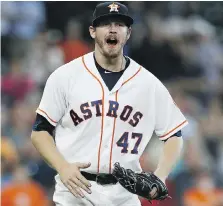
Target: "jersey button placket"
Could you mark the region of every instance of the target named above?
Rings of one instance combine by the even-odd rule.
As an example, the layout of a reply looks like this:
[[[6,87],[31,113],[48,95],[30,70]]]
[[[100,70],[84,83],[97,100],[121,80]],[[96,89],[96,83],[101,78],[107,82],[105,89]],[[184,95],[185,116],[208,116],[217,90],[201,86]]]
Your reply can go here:
[[[101,163],[100,172],[103,173],[107,173],[108,171],[108,166],[106,165],[109,160],[110,149],[109,144],[110,144],[108,136],[109,136],[109,131],[112,126],[111,121],[112,118],[109,116],[107,116],[107,114],[109,110],[109,99],[110,99],[108,94],[106,94],[104,100],[104,126],[103,130],[104,130],[102,139],[101,154],[103,154],[103,156],[101,156]]]

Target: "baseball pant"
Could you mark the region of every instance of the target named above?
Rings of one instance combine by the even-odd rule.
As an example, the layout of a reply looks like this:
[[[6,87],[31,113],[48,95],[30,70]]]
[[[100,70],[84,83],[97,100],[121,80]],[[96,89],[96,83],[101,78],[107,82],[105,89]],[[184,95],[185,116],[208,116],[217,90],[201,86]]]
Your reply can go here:
[[[71,193],[69,191],[58,178],[56,178],[57,182],[55,188],[55,192],[53,198],[54,203],[58,206],[112,206],[141,206],[141,204],[139,200],[137,195],[132,194],[125,189],[119,184],[118,183],[114,185],[100,185],[93,181],[90,181],[91,185],[91,189],[92,193],[90,194],[89,194],[83,190],[82,190],[85,196],[85,198],[77,198]]]

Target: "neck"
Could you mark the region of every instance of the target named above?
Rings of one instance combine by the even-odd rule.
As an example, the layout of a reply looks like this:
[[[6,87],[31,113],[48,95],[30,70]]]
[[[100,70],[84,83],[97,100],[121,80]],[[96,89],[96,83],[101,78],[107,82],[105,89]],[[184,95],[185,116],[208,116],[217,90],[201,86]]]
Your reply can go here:
[[[125,63],[125,58],[123,56],[123,52],[118,56],[114,58],[110,58],[103,55],[99,50],[95,49],[95,57],[98,64],[103,68],[109,71],[116,72],[118,72],[124,69],[125,65],[126,61]]]

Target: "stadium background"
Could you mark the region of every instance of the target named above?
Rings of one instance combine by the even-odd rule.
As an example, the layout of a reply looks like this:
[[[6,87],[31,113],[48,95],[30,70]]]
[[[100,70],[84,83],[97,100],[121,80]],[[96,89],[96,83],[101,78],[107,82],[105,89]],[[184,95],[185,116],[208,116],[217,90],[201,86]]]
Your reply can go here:
[[[135,20],[132,36],[125,48],[125,53],[156,75],[168,88],[176,102],[188,119],[190,125],[183,129],[184,147],[182,157],[169,177],[167,182],[173,199],[162,202],[158,206],[222,206],[223,176],[223,11],[223,2],[126,2]],[[55,171],[51,169],[45,164],[31,144],[30,137],[32,126],[35,116],[35,110],[38,106],[45,83],[50,73],[63,64],[92,50],[93,44],[88,32],[88,28],[91,22],[93,10],[98,2],[6,2],[1,2],[1,190],[2,206],[38,206],[53,205],[51,201],[54,188],[54,179]],[[154,170],[156,166],[161,151],[162,143],[154,136],[148,146],[141,160],[144,170]],[[150,205],[147,201],[142,200],[142,206]]]

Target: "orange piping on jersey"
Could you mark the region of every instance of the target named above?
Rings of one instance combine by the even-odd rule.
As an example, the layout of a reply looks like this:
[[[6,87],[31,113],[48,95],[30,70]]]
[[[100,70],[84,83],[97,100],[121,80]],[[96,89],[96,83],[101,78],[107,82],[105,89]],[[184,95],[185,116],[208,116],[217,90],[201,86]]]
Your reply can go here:
[[[137,75],[141,69],[141,66],[136,73],[122,84],[122,86],[125,84]]]
[[[114,118],[113,128],[112,139],[111,145],[110,156],[109,171],[110,174],[111,172],[111,170],[112,156],[113,145],[115,132],[116,123],[116,119],[118,118]],[[118,100],[118,91],[116,91],[115,99],[117,103]]]
[[[159,137],[160,138],[162,138],[173,132],[175,130],[181,126],[188,121],[186,120],[180,124],[176,127],[164,135]]]
[[[36,110],[38,110],[45,114],[48,118],[50,120],[54,123],[58,123],[57,122],[50,118],[47,113],[39,108]]]
[[[113,146],[115,131],[116,123],[116,119],[118,118],[114,118],[113,130],[112,137],[111,147],[110,154],[109,170],[109,173],[111,173],[111,169],[112,165],[111,166],[112,162],[112,154]],[[122,84],[122,86],[125,84],[137,75],[141,69],[141,66],[136,73]],[[118,91],[116,91],[116,95],[115,97],[117,103],[118,100]]]
[[[101,82],[100,81],[88,68],[85,63],[84,58],[84,56],[82,56],[82,61],[85,68],[98,82],[100,84],[102,91],[102,112],[101,125],[101,129],[100,142],[98,150],[98,164],[97,171],[99,174],[100,162],[100,156],[101,148],[103,133],[104,117],[104,89]]]

